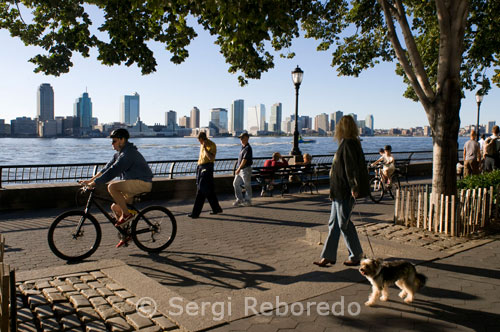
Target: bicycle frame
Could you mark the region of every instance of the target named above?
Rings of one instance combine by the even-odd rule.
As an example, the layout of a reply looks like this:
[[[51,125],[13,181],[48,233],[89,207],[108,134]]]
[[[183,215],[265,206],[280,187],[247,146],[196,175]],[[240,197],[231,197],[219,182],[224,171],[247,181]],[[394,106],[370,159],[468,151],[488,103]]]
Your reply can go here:
[[[88,215],[93,203],[100,211],[101,211],[111,224],[115,224],[114,220],[115,218],[111,216],[101,204],[97,200],[103,201],[105,202],[114,203],[114,201],[103,197],[95,196],[94,198],[95,188],[88,189],[90,192],[84,211]],[[127,232],[123,227],[115,227],[122,235],[127,236]],[[83,221],[83,217],[77,225],[76,234],[79,234]],[[131,204],[126,204],[128,206],[137,211],[139,210]]]

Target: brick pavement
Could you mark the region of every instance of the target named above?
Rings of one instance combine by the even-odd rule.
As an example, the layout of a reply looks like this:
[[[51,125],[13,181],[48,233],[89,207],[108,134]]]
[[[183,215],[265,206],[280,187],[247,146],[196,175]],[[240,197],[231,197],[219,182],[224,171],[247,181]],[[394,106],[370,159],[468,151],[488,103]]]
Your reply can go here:
[[[330,206],[325,191],[320,195],[292,195],[285,197],[257,198],[253,207],[232,208],[230,199],[221,201],[225,213],[214,217],[205,212],[200,219],[192,220],[186,217],[191,207],[190,202],[170,202],[165,205],[175,213],[178,224],[178,235],[172,246],[158,255],[149,255],[132,246],[122,249],[113,248],[118,240],[110,226],[102,224],[104,237],[99,249],[87,262],[93,265],[106,258],[116,258],[188,301],[197,301],[233,298],[234,311],[238,311],[238,300],[247,295],[271,299],[277,294],[292,303],[306,299],[330,295],[333,300],[351,287],[362,287],[355,292],[360,304],[368,294],[368,285],[354,269],[345,269],[341,264],[324,271],[314,268],[311,263],[320,253],[322,247],[306,242],[306,229],[324,228],[328,218]],[[21,211],[1,214],[0,230],[7,238],[7,247],[5,260],[20,271],[35,270],[65,264],[50,252],[46,239],[47,226],[61,210]],[[401,257],[413,259],[417,262],[447,256],[446,248],[444,254],[436,255],[437,248],[423,249],[416,243],[407,243],[405,235],[388,240],[383,231],[390,223],[393,202],[385,200],[378,206],[367,201],[360,202],[356,208],[360,214],[352,216],[359,227],[365,253],[367,249],[366,241],[361,233],[364,224],[373,243],[376,254],[383,257]],[[301,330],[312,317],[275,317],[258,316],[237,320],[219,329],[268,329],[273,330],[274,322],[280,320],[279,326]],[[208,319],[191,329],[204,328],[224,323]],[[347,256],[342,245],[339,249],[339,262]],[[333,321],[330,316],[315,317],[321,320]],[[440,269],[430,268],[430,273],[438,273]],[[237,312],[236,318],[246,316]],[[363,306],[362,313],[372,312],[367,310]],[[396,242],[398,238],[403,239],[403,243]],[[237,327],[242,323],[248,328]],[[373,311],[373,317],[380,312]]]

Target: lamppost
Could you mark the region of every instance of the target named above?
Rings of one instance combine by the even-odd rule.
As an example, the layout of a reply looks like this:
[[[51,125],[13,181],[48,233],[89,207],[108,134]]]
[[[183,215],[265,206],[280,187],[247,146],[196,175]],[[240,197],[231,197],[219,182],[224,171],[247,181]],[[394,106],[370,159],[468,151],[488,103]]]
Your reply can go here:
[[[292,70],[292,79],[295,86],[296,92],[296,97],[295,120],[295,125],[293,143],[293,148],[290,154],[293,156],[295,161],[302,161],[302,154],[299,148],[298,143],[299,138],[298,125],[298,102],[299,90],[303,77],[303,71],[297,66],[293,72]]]
[[[476,140],[479,140],[480,133],[479,132],[479,124],[480,110],[480,106],[483,99],[483,95],[481,92],[481,90],[478,90],[476,94],[477,108],[477,122],[476,129],[477,133]]]

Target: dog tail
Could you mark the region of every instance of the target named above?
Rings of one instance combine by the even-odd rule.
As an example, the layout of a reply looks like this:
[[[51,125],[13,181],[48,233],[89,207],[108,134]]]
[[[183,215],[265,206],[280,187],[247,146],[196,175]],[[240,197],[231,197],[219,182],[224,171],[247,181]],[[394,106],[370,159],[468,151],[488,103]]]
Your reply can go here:
[[[420,273],[416,273],[416,282],[417,280],[418,289],[420,289],[424,287],[426,283],[427,279],[428,278],[424,275]]]

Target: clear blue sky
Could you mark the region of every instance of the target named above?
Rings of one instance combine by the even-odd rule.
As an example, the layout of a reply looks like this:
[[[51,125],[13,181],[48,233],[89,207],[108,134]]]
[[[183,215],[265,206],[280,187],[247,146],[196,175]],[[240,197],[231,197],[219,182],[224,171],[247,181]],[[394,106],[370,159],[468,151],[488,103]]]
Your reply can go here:
[[[283,119],[293,113],[295,108],[295,92],[290,73],[298,65],[303,69],[304,75],[299,98],[299,115],[314,116],[321,113],[329,114],[339,110],[345,113],[356,113],[361,120],[369,114],[374,114],[375,128],[407,128],[429,124],[424,111],[420,104],[401,97],[405,87],[401,78],[394,73],[395,64],[381,64],[363,73],[358,78],[338,77],[335,69],[330,66],[331,56],[329,52],[318,52],[315,48],[317,41],[301,39],[296,40],[292,49],[297,55],[293,60],[280,59],[276,54],[275,68],[263,74],[261,80],[250,80],[248,86],[240,87],[236,75],[229,74],[227,70],[229,66],[213,42],[214,38],[203,31],[198,31],[199,35],[188,48],[190,56],[182,65],[175,65],[169,62],[170,54],[165,51],[161,45],[155,45],[154,49],[158,64],[157,72],[143,77],[136,66],[117,66],[109,67],[102,65],[96,60],[97,52],[93,51],[90,58],[85,59],[75,54],[73,58],[74,65],[70,73],[55,77],[33,73],[34,65],[27,60],[37,53],[37,48],[27,47],[18,39],[11,38],[7,31],[0,29],[0,44],[2,48],[0,55],[0,119],[10,120],[19,116],[35,117],[37,88],[41,83],[50,83],[55,90],[55,116],[72,116],[74,101],[87,89],[93,104],[93,116],[98,118],[100,123],[119,121],[120,96],[139,92],[141,100],[141,119],[147,124],[159,123],[164,124],[166,111],[175,110],[179,116],[188,115],[193,105],[201,109],[201,124],[206,127],[209,117],[209,109],[217,107],[230,108],[232,100],[245,99],[245,117],[248,107],[263,103],[266,107],[266,121],[269,121],[271,105],[277,102],[283,103]],[[482,103],[480,121],[483,125],[492,120],[499,122],[500,89],[494,86]],[[477,109],[474,93],[468,92],[462,102],[461,115],[461,126],[476,123]]]

